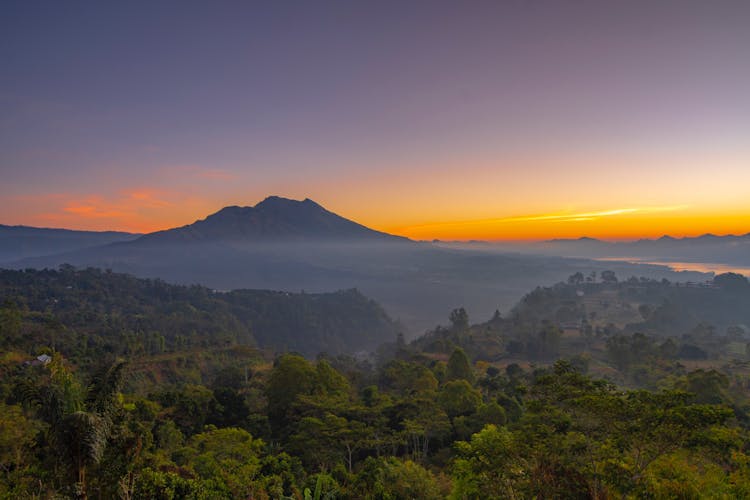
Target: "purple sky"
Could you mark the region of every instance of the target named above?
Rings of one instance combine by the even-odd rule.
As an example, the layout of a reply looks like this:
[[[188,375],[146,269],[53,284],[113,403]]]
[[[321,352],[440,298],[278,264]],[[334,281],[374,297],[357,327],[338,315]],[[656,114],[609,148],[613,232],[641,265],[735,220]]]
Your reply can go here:
[[[651,1],[195,2],[3,2],[0,23],[0,173],[0,223],[123,229],[152,229],[187,223],[227,204],[251,205],[268,194],[310,197],[343,214],[385,230],[439,222],[645,207],[682,207],[697,214],[750,214],[750,1]]]

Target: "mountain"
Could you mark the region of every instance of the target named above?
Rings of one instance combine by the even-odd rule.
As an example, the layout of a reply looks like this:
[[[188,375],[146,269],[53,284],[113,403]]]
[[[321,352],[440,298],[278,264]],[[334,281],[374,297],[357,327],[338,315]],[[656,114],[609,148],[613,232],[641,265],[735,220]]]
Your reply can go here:
[[[378,302],[413,335],[446,320],[444,312],[463,306],[476,318],[490,317],[495,310],[510,308],[528,289],[565,280],[576,272],[612,270],[619,276],[643,275],[674,280],[701,280],[700,274],[680,275],[664,267],[559,258],[551,255],[529,255],[494,252],[487,244],[477,245],[476,249],[446,248],[442,245],[415,241],[373,230],[331,212],[311,200],[298,201],[271,197],[253,207],[229,207],[187,226],[149,234],[131,241],[119,242],[47,256],[22,259],[2,266],[19,269],[34,268],[55,268],[63,264],[105,269],[187,285],[197,283],[219,290],[258,289],[318,293],[355,288]]]
[[[720,236],[709,234],[696,237],[677,238],[666,235],[656,239],[641,239],[634,241],[608,242],[589,238],[549,240],[529,247],[528,250],[553,255],[557,255],[594,258],[632,258],[642,260],[722,263],[729,265],[746,266],[750,265],[750,233],[743,235],[730,235]]]
[[[589,237],[584,236],[579,238],[574,239],[560,238],[548,240],[543,243],[563,244],[586,243],[604,243],[604,241]]]
[[[13,261],[18,259],[58,254],[116,242],[132,241],[142,235],[136,234],[110,231],[104,232],[82,231],[59,229],[40,228],[24,226],[14,226],[0,225],[0,263]]]
[[[408,242],[408,239],[373,230],[329,211],[310,199],[298,201],[275,196],[270,196],[253,207],[244,207],[234,206],[226,207],[202,220],[186,226],[148,234],[140,238],[139,243],[196,242],[289,242],[293,241],[340,242]]]

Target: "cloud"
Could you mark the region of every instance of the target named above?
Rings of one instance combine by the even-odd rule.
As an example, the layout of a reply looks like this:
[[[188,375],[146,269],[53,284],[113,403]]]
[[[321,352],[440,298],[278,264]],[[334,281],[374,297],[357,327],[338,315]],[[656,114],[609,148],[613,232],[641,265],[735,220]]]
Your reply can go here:
[[[131,210],[124,210],[120,207],[99,199],[88,198],[87,200],[71,201],[63,208],[64,212],[76,215],[82,218],[120,218],[134,215]]]
[[[174,204],[164,199],[170,196],[170,193],[160,190],[149,188],[137,188],[139,189],[126,190],[122,191],[122,195],[128,200],[143,207],[154,208],[160,208],[172,206]]]
[[[548,214],[536,214],[497,218],[437,222],[400,228],[401,232],[407,232],[415,230],[436,229],[454,227],[481,226],[498,225],[531,222],[585,222],[597,220],[603,218],[630,215],[642,215],[683,210],[689,208],[688,204],[671,206],[630,207],[586,212],[563,212]]]
[[[183,224],[191,218],[190,211],[202,211],[206,201],[183,192],[140,186],[120,190],[109,195],[69,193],[33,193],[14,196],[9,199],[10,203],[5,209],[9,214],[16,213],[23,224],[38,226],[96,230],[121,230],[139,232],[147,232]]]
[[[607,210],[590,212],[574,213],[566,213],[526,216],[504,218],[500,219],[491,219],[481,223],[496,221],[497,222],[514,222],[537,221],[580,221],[595,220],[599,218],[616,216],[630,214],[646,214],[682,210],[689,208],[686,204],[676,206],[646,207],[613,209]]]
[[[227,186],[235,187],[237,173],[224,169],[191,164],[154,165],[147,177],[136,175],[137,170],[117,184],[115,179],[109,179],[105,186],[96,178],[87,179],[85,185],[90,186],[86,191],[73,188],[62,191],[9,193],[2,211],[3,223],[95,230],[120,230],[145,232],[183,225],[214,211],[220,207],[221,190]]]
[[[590,220],[598,218],[637,212],[640,209],[632,208],[627,208],[623,209],[618,209],[594,212],[553,214],[541,215],[522,216],[497,219],[491,219],[484,222],[515,222],[538,221],[546,221],[563,220],[567,221],[584,220]]]
[[[95,195],[80,198],[68,199],[63,209],[64,212],[76,215],[82,218],[131,218],[138,217],[144,209],[164,208],[172,206],[172,202],[162,199],[170,194],[160,190],[149,188],[135,188],[121,191],[118,195],[109,199]]]

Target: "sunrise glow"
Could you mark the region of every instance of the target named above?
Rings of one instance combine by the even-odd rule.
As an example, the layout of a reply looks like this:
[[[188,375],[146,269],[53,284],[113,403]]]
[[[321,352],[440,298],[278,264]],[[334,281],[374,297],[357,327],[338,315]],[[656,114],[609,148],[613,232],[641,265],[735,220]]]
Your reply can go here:
[[[441,3],[422,13],[408,7],[396,14],[384,6],[340,6],[332,16],[320,16],[313,6],[289,12],[280,7],[246,8],[231,15],[220,9],[186,13],[182,24],[173,24],[171,10],[157,7],[146,17],[113,9],[93,9],[91,23],[59,5],[40,10],[28,5],[13,7],[1,51],[9,79],[0,80],[0,200],[0,224],[148,232],[192,223],[228,205],[251,206],[271,194],[297,199],[311,198],[338,214],[374,228],[414,238],[516,240],[589,236],[614,239],[750,232],[750,98],[749,29],[744,15],[673,2],[648,5],[648,17],[634,2],[615,7],[593,2],[535,7],[529,4],[502,2],[469,8]],[[284,32],[269,26],[288,26],[305,43],[292,43]],[[140,33],[124,44],[122,33]],[[110,22],[122,27],[122,32],[105,29]],[[39,18],[51,20],[43,30]]]

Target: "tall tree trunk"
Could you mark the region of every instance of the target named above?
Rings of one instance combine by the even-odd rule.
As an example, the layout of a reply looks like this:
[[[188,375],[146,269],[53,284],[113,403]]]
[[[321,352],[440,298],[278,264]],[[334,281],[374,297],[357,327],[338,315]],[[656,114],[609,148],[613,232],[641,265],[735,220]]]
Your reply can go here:
[[[86,466],[79,463],[77,475],[77,482],[75,486],[76,490],[76,500],[87,500],[86,481]]]

